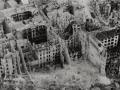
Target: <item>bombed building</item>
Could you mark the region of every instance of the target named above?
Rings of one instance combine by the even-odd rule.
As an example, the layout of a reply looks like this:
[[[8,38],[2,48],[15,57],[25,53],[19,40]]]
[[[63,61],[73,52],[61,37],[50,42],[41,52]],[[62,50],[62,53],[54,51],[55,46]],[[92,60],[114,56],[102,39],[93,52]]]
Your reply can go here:
[[[120,88],[119,80],[120,76],[120,52],[119,48],[120,40],[119,36],[120,36],[120,21],[120,4],[119,0],[85,0],[40,0],[0,0],[0,79],[1,77],[0,86],[0,90],[5,90],[3,89],[12,90],[73,90],[114,90],[119,90]]]

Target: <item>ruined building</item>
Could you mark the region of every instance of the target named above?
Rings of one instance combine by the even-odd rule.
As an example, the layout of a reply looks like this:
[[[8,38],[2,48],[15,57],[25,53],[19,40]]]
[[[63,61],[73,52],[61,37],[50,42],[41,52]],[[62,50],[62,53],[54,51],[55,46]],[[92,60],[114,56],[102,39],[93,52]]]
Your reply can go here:
[[[119,46],[120,42],[119,37],[120,34],[119,29],[119,16],[117,12],[119,12],[118,7],[111,11],[110,7],[113,8],[109,0],[104,3],[103,2],[99,3],[98,1],[91,2],[95,9],[86,6],[82,7],[79,11],[80,5],[77,6],[73,5],[76,3],[69,0],[60,4],[56,1],[51,1],[47,0],[43,1],[31,0],[1,0],[3,7],[0,2],[0,75],[2,86],[8,86],[10,85],[16,88],[25,88],[29,86],[37,87],[33,78],[38,74],[37,78],[40,82],[39,87],[41,89],[40,85],[44,82],[48,87],[43,90],[48,90],[49,86],[47,82],[51,81],[49,79],[54,78],[54,85],[55,83],[55,79],[60,89],[61,87],[70,89],[67,87],[71,86],[72,90],[76,87],[79,87],[76,89],[85,88],[82,90],[90,90],[89,88],[93,86],[97,83],[101,84],[101,82],[104,87],[105,82],[96,81],[102,77],[101,81],[107,79],[109,84],[113,81],[119,78],[120,74],[119,66],[119,52],[120,54]],[[84,88],[85,84],[82,82],[90,82],[89,86]],[[21,81],[24,85],[18,84],[17,81]],[[43,77],[48,80],[46,82],[41,78]],[[82,80],[88,78],[90,75],[90,80]],[[77,12],[80,12],[78,16],[75,16]],[[90,12],[87,16],[85,12]],[[102,8],[103,12],[97,10],[101,10]],[[76,12],[75,13],[76,8],[78,11]],[[100,6],[103,5],[103,8]],[[85,78],[82,76],[86,76]],[[89,10],[91,11],[84,11]],[[45,73],[41,72],[44,71]],[[14,3],[14,5],[11,4]],[[55,87],[55,85],[52,86]]]

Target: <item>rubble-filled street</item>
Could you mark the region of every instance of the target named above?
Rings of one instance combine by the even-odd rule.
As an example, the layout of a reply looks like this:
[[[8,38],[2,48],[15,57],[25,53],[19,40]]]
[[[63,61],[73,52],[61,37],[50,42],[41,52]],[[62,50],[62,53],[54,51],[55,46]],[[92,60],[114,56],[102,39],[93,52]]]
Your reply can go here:
[[[35,83],[39,85],[36,86],[39,86],[40,89],[44,87],[46,88],[46,89],[47,90],[48,87],[49,88],[51,87],[49,86],[50,84],[52,89],[52,84],[53,84],[57,85],[55,86],[59,88],[58,90],[64,90],[64,88],[72,88],[72,86],[76,88],[80,87],[78,88],[80,89],[74,89],[77,90],[86,90],[90,88],[92,84],[96,83],[94,82],[99,82],[97,76],[98,78],[99,73],[98,75],[98,72],[95,67],[91,66],[89,63],[82,61],[84,62],[78,63],[80,64],[75,64],[71,66],[67,66],[62,70],[56,70],[50,73],[51,74],[45,73],[33,73],[32,75],[33,79],[37,82]],[[56,88],[55,90],[57,90]]]
[[[120,90],[120,0],[0,0],[0,90]]]

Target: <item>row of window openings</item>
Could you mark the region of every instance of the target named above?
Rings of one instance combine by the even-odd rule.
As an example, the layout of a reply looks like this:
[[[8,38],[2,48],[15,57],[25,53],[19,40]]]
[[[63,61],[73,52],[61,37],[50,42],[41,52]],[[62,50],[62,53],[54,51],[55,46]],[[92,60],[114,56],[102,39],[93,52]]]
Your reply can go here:
[[[6,70],[9,70],[9,68],[6,68]],[[14,67],[13,69],[15,69]]]
[[[49,48],[48,49],[56,47],[56,48],[61,46],[59,45],[61,44],[56,44],[58,45],[55,45],[47,47],[45,48]],[[34,46],[38,47],[41,47],[43,45],[40,44],[38,44]],[[51,44],[51,42],[46,43],[49,44]],[[58,41],[56,40],[55,40],[56,42]],[[46,44],[45,43],[45,45],[46,45]]]
[[[107,46],[116,46],[117,44],[117,42],[113,43],[115,42],[110,42],[112,43],[104,44],[102,45]]]
[[[56,57],[54,56],[60,53],[55,53],[57,54],[49,55],[40,55],[41,60],[43,58],[47,58]]]
[[[11,72],[7,71],[5,72],[8,74]],[[13,69],[12,74],[14,74],[15,70],[14,71]]]
[[[59,53],[53,55],[49,55],[41,56],[40,54],[40,59],[44,58],[48,58],[55,57],[55,56],[61,54]]]
[[[5,71],[1,70],[0,72],[3,73]],[[12,71],[15,72],[15,70]],[[9,73],[9,71],[6,72]]]
[[[118,40],[113,40],[115,41],[106,42],[104,43],[103,41],[103,45],[108,44],[113,44],[118,42]]]
[[[7,67],[10,65],[6,64],[6,68]],[[13,68],[15,68],[15,65],[13,65]]]
[[[33,33],[37,33],[37,31],[42,30],[43,31],[47,30],[47,27],[43,25],[37,25],[37,26],[30,28],[24,30],[28,33],[28,34],[32,32]]]
[[[52,53],[55,54],[61,50],[59,50],[47,51],[41,51],[40,49],[39,53],[40,51],[40,55],[46,55],[47,53],[47,55]]]
[[[103,40],[102,42],[104,43],[105,41],[105,43],[108,42],[118,40],[118,36],[115,37],[110,39]]]
[[[29,18],[22,15],[20,15],[16,16],[18,15],[12,17],[14,21],[17,21],[15,22],[25,20],[29,19]]]
[[[46,52],[53,51],[54,52],[59,50],[61,48],[59,47],[54,48],[50,47],[52,48],[47,48],[43,51],[45,52],[48,51]],[[42,51],[41,49],[40,51]]]
[[[54,56],[59,53],[54,53],[56,54],[52,54],[44,55],[41,54],[38,56],[43,57],[49,57]]]
[[[41,53],[46,53],[44,54],[48,53],[46,54],[53,52],[53,53],[56,52],[60,51],[60,48],[52,49],[47,50],[49,49],[41,49],[37,48],[40,50],[37,50]]]
[[[60,48],[58,48],[54,49],[46,50],[42,51],[44,50],[39,50],[40,54],[41,53],[47,54],[46,53],[48,54],[52,52],[52,53],[56,53],[56,52],[60,51]]]
[[[30,11],[26,11],[26,12],[15,14],[10,17],[12,17],[14,21],[18,21],[30,19],[28,18],[32,17],[32,13]]]
[[[114,42],[112,43],[118,42],[118,40],[114,40],[114,41],[102,42],[104,44],[111,43]]]
[[[102,42],[104,44],[111,43],[115,43],[119,41],[117,40],[110,40],[112,41]]]
[[[48,51],[59,49],[60,47],[61,46],[56,46],[54,49],[53,46],[49,46],[51,47],[47,47],[46,49],[47,51],[50,50]],[[40,48],[42,47],[40,45],[36,45],[36,49],[37,48],[41,47]]]
[[[47,62],[45,61],[49,62],[47,61],[53,61],[57,58],[56,57],[52,57],[50,58],[43,58],[45,59],[41,58],[40,57],[40,62]],[[58,57],[60,58],[59,55]]]
[[[5,73],[9,74],[11,72],[8,71]],[[15,70],[14,72],[14,69],[12,74],[14,74]]]

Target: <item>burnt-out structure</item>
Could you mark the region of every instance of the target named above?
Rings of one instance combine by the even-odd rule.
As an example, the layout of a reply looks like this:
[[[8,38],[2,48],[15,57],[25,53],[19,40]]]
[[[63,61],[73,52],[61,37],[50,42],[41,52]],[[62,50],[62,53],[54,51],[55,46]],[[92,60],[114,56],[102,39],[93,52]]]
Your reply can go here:
[[[53,41],[50,45],[50,43],[46,43],[46,46],[45,44],[41,45],[37,45],[36,44],[35,49],[37,52],[38,60],[35,60],[31,62],[31,66],[36,66],[40,68],[43,68],[47,66],[47,65],[52,66],[54,66],[58,64],[62,64],[61,59],[61,54],[60,56],[61,48],[61,47],[59,43],[56,43],[56,45]]]
[[[38,70],[42,68],[45,68],[46,66],[51,64],[52,62],[52,66],[54,66],[60,62],[62,63],[61,60],[61,56],[60,52],[62,51],[62,48],[60,44],[54,35],[53,35],[48,31],[49,29],[46,25],[42,23],[37,23],[37,22],[33,24],[28,24],[21,28],[16,28],[16,36],[18,37],[18,46],[20,46],[22,50],[23,55],[28,67],[31,67],[28,69],[32,68],[30,69],[34,68],[38,68],[35,70]],[[23,38],[19,38],[20,36]],[[23,44],[20,44],[21,43]]]
[[[19,66],[19,62],[20,58],[19,53],[16,49],[15,51],[15,47],[12,46],[14,46],[14,42],[16,41],[12,40],[9,40],[8,38],[4,37],[0,39],[0,45],[1,43],[0,49],[1,53],[0,51],[0,64],[1,66],[0,71],[0,75],[1,77],[4,73],[4,78],[5,80],[9,80],[11,77],[11,79],[17,75],[18,74],[20,74]]]
[[[104,75],[105,75],[105,71],[106,61],[107,55],[106,50],[104,46],[102,44],[96,37],[94,33],[95,32],[90,31],[92,32],[89,32],[85,30],[80,30],[79,33],[79,39],[81,42],[82,50],[82,54],[84,57],[84,59],[92,63],[99,71],[99,73],[103,74]]]
[[[33,17],[32,12],[28,11],[26,11],[24,12],[15,14],[11,16],[15,22],[25,20],[29,19]]]
[[[82,54],[85,55],[86,58],[85,59],[90,61],[91,62],[100,69],[101,73],[105,75],[109,78],[115,79],[119,77],[119,66],[120,68],[119,59],[119,36],[120,34],[119,27],[115,28],[103,28],[102,26],[102,28],[95,30],[97,31],[92,31],[80,30],[79,33],[79,37],[81,42],[82,50]]]
[[[63,58],[64,60],[63,53],[63,48],[57,38],[49,32],[49,28],[46,23],[38,13],[38,9],[32,6],[26,5],[15,8],[11,8],[4,10],[1,11],[1,13],[4,17],[2,21],[1,22],[1,31],[0,46],[1,44],[0,51],[1,51],[0,54],[0,76],[4,74],[5,74],[5,80],[13,79],[14,78],[18,76],[16,75],[25,75],[27,76],[30,81],[31,79],[29,73],[29,71],[34,70],[36,71],[44,68],[48,66],[49,66],[53,67],[59,65],[57,66],[63,67]]]
[[[39,44],[43,42],[47,42],[47,27],[44,25],[39,25],[32,28],[29,28],[25,30],[24,29],[23,37],[27,39],[32,43]]]
[[[110,22],[107,25],[104,21],[104,14],[109,16],[107,11],[110,7],[107,8],[108,3],[105,3],[105,9],[103,6],[103,12],[101,12],[101,16],[96,12],[89,7],[85,3],[84,6],[78,5],[85,0],[81,0],[76,1],[68,0],[62,3],[60,3],[56,0],[48,1],[50,0],[41,0],[43,1],[35,0],[15,0],[20,6],[10,8],[0,11],[0,76],[2,80],[6,82],[13,81],[13,82],[15,88],[20,86],[20,89],[22,90],[21,86],[22,87],[26,88],[26,85],[30,83],[32,84],[41,90],[41,86],[48,87],[43,90],[48,90],[48,88],[52,88],[53,90],[54,86],[50,87],[51,84],[47,84],[51,82],[56,83],[61,86],[58,87],[70,90],[75,89],[85,88],[81,90],[89,90],[89,86],[90,87],[96,83],[101,83],[107,85],[111,83],[111,79],[115,79],[120,78],[120,47],[120,37],[119,39],[120,34],[119,21],[115,27],[111,27]],[[24,85],[18,85],[17,81],[24,82]],[[34,78],[36,83],[31,79]],[[97,4],[94,0],[93,4]],[[90,85],[83,84],[84,82]],[[108,19],[105,15],[106,20]],[[59,0],[60,2],[63,0]],[[76,87],[79,86],[80,88]],[[64,88],[69,87],[71,88]],[[36,85],[39,84],[39,86]]]
[[[120,54],[119,47],[120,49],[119,44],[120,44],[119,37],[120,33],[119,28],[115,28],[117,29],[114,29],[106,31],[101,32],[96,34],[96,37],[101,41],[104,46],[105,48],[106,46],[107,51],[107,55],[106,66],[106,70],[105,68],[106,72],[106,76],[110,78],[114,78],[115,79],[119,77],[120,76],[119,72],[120,74],[119,69],[120,65],[119,60],[120,59],[119,56]]]
[[[34,8],[36,7],[32,7],[29,5],[25,5],[27,6],[21,6],[18,8],[12,8],[6,9],[1,11],[1,15],[2,13],[4,17],[3,24],[2,22],[3,25],[5,35],[6,34],[11,32],[17,28],[21,28],[30,23],[33,18],[37,15],[38,9]]]
[[[44,68],[48,65],[55,66],[61,64],[63,64],[61,60],[61,54],[62,48],[59,42],[54,36],[55,35],[53,35],[48,32],[48,27],[43,24],[37,24],[32,26],[28,26],[24,28],[17,30],[17,32],[22,32],[20,33],[22,38],[19,38],[18,39],[18,44],[17,44],[22,50],[22,54],[23,52],[24,59],[26,62],[29,69],[33,69],[38,70]],[[19,37],[19,35],[17,36]]]
[[[55,31],[61,38],[65,43],[66,47],[67,46],[69,54],[70,54],[71,58],[76,58],[74,57],[80,58],[82,56],[81,49],[81,42],[79,40],[79,36],[78,32],[81,28],[81,26],[76,24],[78,23],[75,21],[71,21],[68,25],[64,30],[62,29],[58,29]]]

